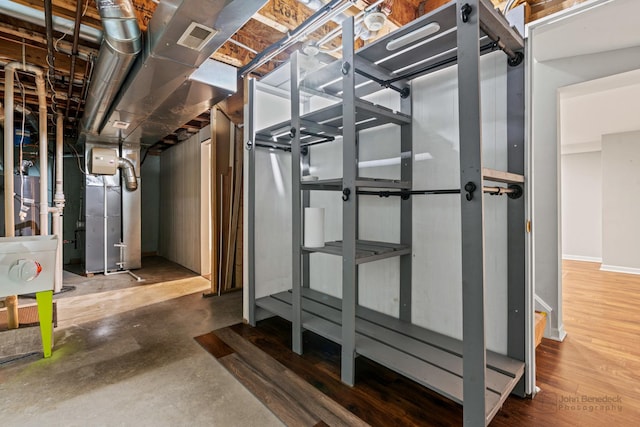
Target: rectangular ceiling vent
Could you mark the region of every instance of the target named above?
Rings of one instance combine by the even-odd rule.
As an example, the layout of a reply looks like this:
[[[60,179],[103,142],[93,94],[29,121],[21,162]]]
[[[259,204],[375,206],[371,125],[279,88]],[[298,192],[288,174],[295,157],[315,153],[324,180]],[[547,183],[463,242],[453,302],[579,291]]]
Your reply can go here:
[[[194,50],[199,51],[212,39],[218,31],[195,22],[192,22],[177,42],[177,44]]]

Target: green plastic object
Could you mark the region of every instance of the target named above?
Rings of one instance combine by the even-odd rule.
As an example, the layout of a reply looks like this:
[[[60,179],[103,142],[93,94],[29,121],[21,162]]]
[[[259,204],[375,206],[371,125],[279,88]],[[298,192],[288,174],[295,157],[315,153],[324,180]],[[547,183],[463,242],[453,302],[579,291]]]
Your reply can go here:
[[[52,354],[53,317],[53,293],[52,289],[47,291],[37,292],[36,296],[42,341],[44,358],[49,358]]]

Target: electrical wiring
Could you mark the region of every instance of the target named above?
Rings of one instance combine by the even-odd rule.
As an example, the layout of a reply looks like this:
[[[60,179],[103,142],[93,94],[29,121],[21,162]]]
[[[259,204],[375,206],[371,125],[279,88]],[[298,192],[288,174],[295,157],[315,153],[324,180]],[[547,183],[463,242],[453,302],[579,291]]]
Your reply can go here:
[[[19,218],[23,221],[26,217],[26,215],[29,208],[24,205],[24,187],[23,170],[22,166],[23,162],[23,145],[25,132],[26,110],[26,95],[25,90],[18,73],[15,73],[15,78],[20,90],[22,101],[21,136],[20,134],[19,149],[19,164],[20,188],[19,200],[20,202]],[[7,141],[6,143],[13,143],[13,141]],[[13,159],[7,159],[12,162],[13,162]]]
[[[66,36],[70,34],[70,31],[74,28],[71,24],[67,29],[67,30],[63,32],[62,36],[55,40],[54,43],[54,51],[59,52],[58,46],[57,46],[59,42],[63,40]],[[86,0],[83,11],[81,16],[84,17],[86,14],[88,9],[89,1],[90,0]]]
[[[82,166],[79,153],[77,151],[73,145],[68,142],[64,143],[69,146],[73,152],[75,157],[77,161],[78,168],[82,174],[86,175],[90,175],[87,171],[82,168]]]

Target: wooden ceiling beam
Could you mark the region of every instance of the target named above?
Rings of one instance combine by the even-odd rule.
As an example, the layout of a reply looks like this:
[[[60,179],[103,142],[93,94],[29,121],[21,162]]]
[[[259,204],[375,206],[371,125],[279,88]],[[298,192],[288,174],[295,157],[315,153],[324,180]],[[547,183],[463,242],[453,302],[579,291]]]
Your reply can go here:
[[[546,2],[542,2],[538,1],[532,4],[531,5],[531,14],[528,22],[534,21],[543,18],[547,16],[561,11],[572,7],[580,3],[582,3],[587,0],[551,0]]]
[[[259,22],[273,29],[282,34],[288,33],[289,28],[282,24],[272,19],[265,16],[258,12],[252,18],[252,20]]]
[[[20,43],[19,39],[24,39],[45,47],[47,43],[46,36],[44,34],[17,27],[9,24],[0,22],[0,34],[5,34],[16,38],[16,42]],[[99,50],[88,47],[79,45],[78,50],[79,54],[86,57],[93,56],[97,56]],[[61,40],[55,44],[60,50],[62,54],[69,54],[72,50],[72,43],[64,40]]]
[[[53,15],[64,17],[72,21],[75,21],[76,6],[76,1],[70,0],[53,0],[52,5]],[[82,24],[94,27],[95,28],[102,29],[101,20],[96,8],[95,3],[92,1],[86,8],[86,12],[82,19]],[[40,11],[44,11],[44,4],[42,0],[11,0],[16,3],[24,5]],[[68,30],[69,35],[73,33],[73,27]]]
[[[297,28],[301,23],[313,15],[314,11],[308,8],[296,0],[269,0],[267,4],[257,13],[267,19],[276,22],[290,30]],[[323,35],[336,28],[337,24],[330,22],[320,28],[316,33]]]
[[[237,68],[241,68],[244,64],[241,60],[230,55],[228,53],[231,49],[226,44],[219,48],[214,54],[211,58],[215,60]]]
[[[47,52],[46,47],[41,47],[33,45],[24,44],[25,62],[47,70],[47,60],[46,62]],[[5,58],[14,58],[21,61],[23,54],[23,44],[17,41],[3,37],[1,41],[3,45],[1,54]],[[68,78],[70,71],[70,56],[58,53],[56,56],[56,74],[60,75],[64,78]],[[79,58],[76,63],[76,72],[74,76],[74,80],[82,80],[84,77],[84,71],[86,62]]]
[[[139,25],[141,30],[144,31],[148,28],[148,24],[156,9],[158,5],[152,0],[132,0],[133,5],[137,19]]]

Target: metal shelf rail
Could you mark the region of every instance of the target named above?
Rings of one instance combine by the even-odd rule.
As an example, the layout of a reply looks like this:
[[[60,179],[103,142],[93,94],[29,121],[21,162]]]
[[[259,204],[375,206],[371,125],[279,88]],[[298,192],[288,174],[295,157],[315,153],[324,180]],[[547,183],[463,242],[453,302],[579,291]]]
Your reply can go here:
[[[303,76],[299,65],[299,53],[292,54],[290,82],[291,120],[259,130],[254,129],[256,81],[249,81],[250,98],[248,113],[248,265],[249,323],[255,326],[261,318],[278,315],[292,322],[292,350],[302,354],[302,330],[309,330],[340,344],[342,348],[341,377],[346,384],[354,385],[355,356],[362,355],[397,371],[463,405],[464,426],[488,425],[510,393],[524,396],[524,380],[526,343],[524,198],[517,195],[524,180],[524,41],[488,0],[454,0],[356,52],[354,52],[354,19],[343,22],[343,58]],[[411,103],[411,79],[454,65],[458,66],[460,161],[460,179],[464,189],[411,191],[413,156],[402,155],[400,180],[365,179],[358,176],[358,135],[361,130],[392,124],[400,127],[400,151],[412,154]],[[411,323],[412,198],[421,194],[457,194],[461,197],[463,333],[461,341],[427,330]],[[292,160],[292,290],[256,299],[255,254],[255,149],[263,146],[291,151]],[[485,340],[484,194],[510,194],[507,204],[508,300],[508,354],[504,356],[487,350]],[[483,168],[480,99],[479,56],[498,49],[505,53],[509,65],[507,73],[507,122],[508,172]],[[394,256],[400,257],[400,315],[396,319],[357,305],[357,265]],[[321,248],[307,248],[302,245],[302,209],[309,205],[309,193],[316,190],[342,191],[343,232],[341,241],[327,243]],[[358,195],[399,195],[401,226],[399,244],[358,240],[357,231]],[[318,252],[340,256],[343,262],[342,300],[309,289],[309,254]],[[334,141],[342,137],[343,177],[318,181],[303,181],[302,176],[308,173],[311,146]],[[301,95],[303,91],[341,98],[343,102],[301,115]],[[362,97],[385,88],[394,90],[400,98],[400,112],[365,101]]]

